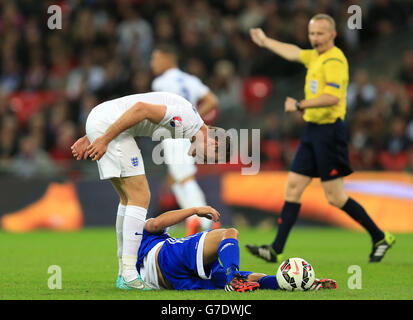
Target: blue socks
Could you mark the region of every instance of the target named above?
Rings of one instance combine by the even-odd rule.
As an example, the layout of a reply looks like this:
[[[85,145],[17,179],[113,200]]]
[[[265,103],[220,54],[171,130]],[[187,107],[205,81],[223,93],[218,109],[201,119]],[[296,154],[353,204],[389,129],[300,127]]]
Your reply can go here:
[[[258,282],[260,285],[260,289],[267,289],[276,290],[280,288],[276,279],[276,276],[272,275],[273,276],[265,276],[259,279]]]
[[[239,247],[238,240],[232,238],[221,240],[218,249],[218,258],[220,263],[226,272],[226,278],[227,282],[231,281],[235,275],[239,273],[240,255],[240,251]],[[268,289],[275,290],[279,289],[278,282],[277,284],[276,276],[264,276],[258,280],[261,289]]]
[[[230,282],[237,273],[239,273],[240,255],[240,251],[239,247],[238,240],[231,238],[225,239],[220,242],[218,249],[218,258],[220,263],[226,271],[226,276],[227,282]]]

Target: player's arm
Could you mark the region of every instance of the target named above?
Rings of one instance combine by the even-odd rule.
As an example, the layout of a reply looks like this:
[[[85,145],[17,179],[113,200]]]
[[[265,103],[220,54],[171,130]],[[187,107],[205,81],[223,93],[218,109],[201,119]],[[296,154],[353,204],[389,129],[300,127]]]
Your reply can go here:
[[[196,214],[200,217],[211,219],[215,222],[219,220],[220,215],[218,211],[213,208],[209,206],[203,207],[198,207],[179,210],[175,210],[166,212],[153,219],[148,220],[145,226],[145,231],[152,233],[158,233],[162,231],[166,228],[176,224],[183,221],[187,218],[191,216]]]
[[[310,108],[329,107],[338,104],[340,100],[338,97],[330,94],[325,94],[325,93],[315,98],[303,100],[300,103],[300,107],[301,109]]]
[[[144,120],[148,120],[154,123],[159,123],[164,118],[166,111],[166,105],[158,105],[141,102],[138,102],[130,108],[109,127],[104,134],[93,141],[87,148],[88,155],[94,160],[99,160],[104,154],[109,143],[121,133]]]
[[[285,112],[292,112],[306,109],[307,108],[311,108],[330,107],[339,103],[340,99],[336,96],[329,94],[325,94],[325,93],[317,97],[310,99],[301,100],[298,105],[296,99],[289,97],[286,98],[285,105]]]
[[[211,111],[217,108],[218,108],[218,99],[215,94],[210,91],[208,91],[208,93],[204,95],[200,101],[198,112],[201,117],[202,118]]]
[[[250,28],[250,34],[252,41],[258,45],[258,46],[266,48],[278,55],[287,60],[296,62],[300,62],[300,54],[301,48],[293,44],[286,43],[278,41],[274,39],[267,37],[263,30],[259,28]]]

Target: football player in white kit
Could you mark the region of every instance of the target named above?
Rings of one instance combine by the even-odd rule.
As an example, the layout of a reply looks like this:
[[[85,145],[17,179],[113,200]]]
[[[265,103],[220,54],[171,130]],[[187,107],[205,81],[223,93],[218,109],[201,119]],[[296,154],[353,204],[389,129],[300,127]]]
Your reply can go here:
[[[211,134],[212,130],[206,126],[196,110],[187,100],[175,94],[158,92],[138,94],[123,97],[102,103],[91,110],[86,123],[86,135],[76,141],[71,148],[74,157],[78,160],[84,159],[88,156],[97,162],[101,179],[109,179],[120,197],[120,202],[117,214],[116,223],[119,272],[116,287],[123,289],[140,289],[144,290],[148,288],[138,274],[136,269],[137,255],[143,234],[143,230],[150,198],[150,193],[146,177],[141,153],[134,139],[135,136],[152,136],[158,130],[166,130],[173,136],[184,137],[192,142],[191,154],[208,162],[227,161],[229,154],[222,155],[222,151],[218,152],[218,146],[223,144]],[[229,140],[225,140],[225,152],[229,152],[230,148]]]
[[[152,91],[158,91],[171,92],[179,95],[186,99],[194,106],[199,105],[198,112],[203,119],[216,113],[218,106],[218,100],[214,93],[196,77],[180,70],[177,65],[178,55],[176,50],[172,45],[166,44],[159,44],[152,53],[151,66],[153,73],[157,76],[152,83]],[[178,205],[183,209],[195,207],[206,206],[206,201],[204,193],[198,184],[195,177],[197,170],[193,157],[188,155],[190,144],[189,139],[166,139],[161,142],[164,150],[168,172],[168,182],[176,198]],[[213,221],[209,219],[199,217],[195,215],[188,218],[186,221],[187,236],[197,233],[199,229],[206,230],[211,229]]]

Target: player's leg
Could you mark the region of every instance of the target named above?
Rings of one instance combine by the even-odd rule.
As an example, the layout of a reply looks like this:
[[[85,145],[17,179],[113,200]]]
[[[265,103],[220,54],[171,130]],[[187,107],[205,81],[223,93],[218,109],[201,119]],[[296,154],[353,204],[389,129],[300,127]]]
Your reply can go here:
[[[301,198],[304,191],[310,183],[312,179],[311,177],[289,171],[288,176],[285,194],[285,202],[282,209],[280,218],[278,220],[278,231],[275,239],[271,245],[261,245],[263,246],[247,245],[246,247],[251,253],[269,262],[276,262],[281,260],[281,254],[283,251],[286,241],[291,229],[295,223],[297,219],[301,205]]]
[[[348,137],[346,125],[340,118],[333,124],[320,126],[314,144],[314,148],[316,155],[316,159],[323,188],[327,199],[330,204],[342,210],[359,223],[368,231],[371,236],[373,243],[373,251],[370,257],[370,261],[380,261],[389,247],[394,243],[394,236],[390,234],[385,235],[377,226],[369,216],[363,207],[356,201],[345,194],[343,178],[352,173],[349,159],[348,144]]]
[[[279,220],[278,229],[277,235],[272,245],[272,247],[278,255],[282,253],[288,236],[291,229],[295,223],[297,219],[301,205],[301,198],[303,193],[312,180],[312,178],[308,176],[289,171],[288,176],[285,194],[285,202],[281,212],[281,216]]]
[[[329,203],[330,204],[344,211],[351,217],[356,221],[362,225],[370,234],[374,243],[381,240],[384,238],[384,234],[377,226],[369,216],[362,206],[358,202],[351,198],[347,196],[344,191],[343,178],[337,178],[332,180],[322,182],[322,186],[326,197]]]
[[[139,176],[124,177],[119,179],[120,181],[119,186],[127,198],[127,205],[125,210],[125,214],[122,231],[123,235],[122,258],[122,276],[125,281],[128,282],[132,281],[138,277],[136,269],[137,255],[143,235],[143,230],[147,213],[147,209],[150,201],[150,190],[145,175],[137,175]]]
[[[247,281],[258,282],[260,286],[260,290],[263,289],[278,290],[279,286],[275,275],[268,275],[260,273],[250,273],[247,278],[249,280]],[[317,291],[323,289],[337,289],[337,282],[332,279],[324,278],[326,279],[316,279],[312,285],[309,290],[312,291]]]
[[[101,180],[110,179],[114,179],[112,182],[122,201],[126,206],[123,220],[122,233],[122,283],[119,287],[123,289],[144,289],[145,286],[138,276],[136,268],[137,254],[140,244],[150,195],[146,180],[144,166],[142,156],[134,138],[127,132],[123,132],[108,144],[106,152],[103,156],[97,163]],[[95,113],[90,114],[85,128],[90,142],[103,134],[105,122],[100,121],[99,114]],[[122,224],[121,217],[118,222],[119,229]],[[126,195],[127,200],[123,199]]]
[[[344,184],[342,177],[331,180],[321,182],[327,199],[330,204],[342,210],[366,229],[369,233],[372,239],[373,245],[373,249],[370,258],[370,262],[378,262],[383,258],[385,253],[393,244],[395,240],[393,235],[387,232],[383,232],[374,222],[362,206],[355,200],[347,196],[344,190]]]
[[[234,228],[227,229],[219,229],[211,231],[206,235],[203,250],[203,262],[205,266],[212,263],[218,259],[219,262],[225,272],[226,282],[225,291],[234,291],[241,292],[258,290],[259,286],[259,283],[248,281],[245,277],[240,275],[239,269],[240,259],[240,252],[238,240],[238,231]]]
[[[123,237],[123,225],[126,207],[127,205],[127,197],[120,186],[120,178],[112,178],[111,181],[112,184],[119,196],[120,200],[118,207],[116,218],[116,225],[117,247],[117,254],[119,265],[118,277],[116,285],[118,288],[119,284],[120,278],[122,274],[122,259]]]

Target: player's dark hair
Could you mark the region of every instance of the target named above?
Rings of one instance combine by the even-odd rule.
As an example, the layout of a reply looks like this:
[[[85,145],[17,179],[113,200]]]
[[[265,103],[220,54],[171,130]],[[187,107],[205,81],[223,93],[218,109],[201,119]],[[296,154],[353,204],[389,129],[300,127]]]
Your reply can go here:
[[[159,43],[155,46],[154,50],[157,50],[167,54],[172,55],[177,59],[178,59],[178,55],[179,56],[177,48],[172,44],[168,43]]]

